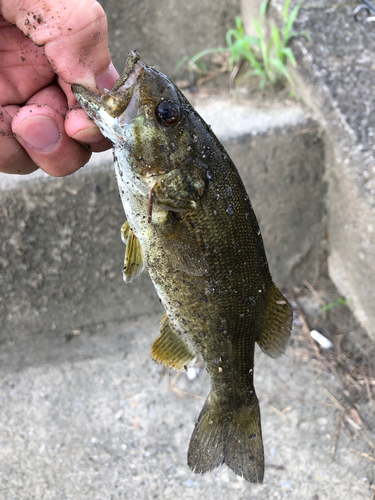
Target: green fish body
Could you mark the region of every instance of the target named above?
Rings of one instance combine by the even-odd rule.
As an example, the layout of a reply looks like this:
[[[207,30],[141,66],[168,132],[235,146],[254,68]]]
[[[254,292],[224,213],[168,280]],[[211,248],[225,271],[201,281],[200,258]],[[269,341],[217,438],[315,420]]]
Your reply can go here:
[[[270,356],[277,357],[284,351],[290,334],[292,318],[290,305],[272,281],[257,220],[238,172],[225,150],[211,130],[178,89],[165,75],[139,61],[139,55],[130,52],[124,73],[113,88],[102,96],[98,96],[77,85],[71,86],[79,102],[113,144],[116,175],[127,220],[122,229],[122,237],[126,244],[124,278],[127,283],[133,281],[147,265],[150,276],[166,312],[162,320],[160,334],[152,346],[151,356],[156,361],[176,370],[185,370],[193,364],[198,354],[202,356],[211,379],[211,390],[200,414],[190,441],[187,464],[197,473],[203,473],[225,463],[237,474],[252,482],[262,482],[264,473],[264,459],[259,406],[253,383],[254,352],[255,342]]]

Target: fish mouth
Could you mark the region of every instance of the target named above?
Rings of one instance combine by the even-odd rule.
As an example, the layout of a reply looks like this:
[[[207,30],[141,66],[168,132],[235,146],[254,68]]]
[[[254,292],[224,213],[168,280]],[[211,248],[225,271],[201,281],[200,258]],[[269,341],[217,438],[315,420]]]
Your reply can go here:
[[[123,74],[115,84],[111,90],[105,90],[104,95],[98,95],[92,92],[80,85],[73,84],[71,88],[73,93],[82,107],[93,120],[99,125],[109,124],[112,120],[120,118],[121,124],[127,123],[138,116],[139,110],[139,89],[137,83],[144,69],[144,65],[139,61],[140,57],[136,51],[131,51],[128,56]]]

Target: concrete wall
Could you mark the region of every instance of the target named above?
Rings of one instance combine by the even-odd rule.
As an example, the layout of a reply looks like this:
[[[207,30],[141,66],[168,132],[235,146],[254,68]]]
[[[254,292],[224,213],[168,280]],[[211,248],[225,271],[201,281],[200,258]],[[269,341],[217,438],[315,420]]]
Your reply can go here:
[[[370,24],[362,25],[353,20],[353,5],[344,5],[336,0],[305,0],[300,10],[294,27],[296,31],[308,33],[312,39],[311,45],[302,37],[293,41],[292,46],[298,59],[298,69],[292,70],[297,86],[297,93],[315,112],[325,132],[327,195],[325,199],[328,214],[327,225],[329,240],[329,274],[341,293],[351,299],[349,303],[362,325],[375,337],[375,135],[375,67],[374,62],[375,36]],[[241,0],[245,28],[251,33],[251,18],[258,12],[259,4],[258,0]],[[268,17],[280,27],[284,0],[274,0]],[[291,0],[290,11],[299,1]]]
[[[114,176],[111,153],[94,156],[93,162],[70,177],[57,179],[36,173],[24,178],[0,175],[0,274],[0,341],[53,330],[70,332],[84,325],[100,323],[115,319],[128,319],[162,310],[148,275],[144,272],[132,285],[125,285],[121,279],[125,246],[120,239],[120,230],[124,217]],[[279,285],[288,286],[299,283],[305,278],[313,280],[325,269],[325,208],[320,195],[325,191],[323,149],[316,122],[310,119],[300,107],[265,110],[242,104],[215,99],[195,104],[198,110],[212,126],[238,167],[243,178],[259,220],[273,277]]]
[[[121,72],[124,66],[127,53],[133,49],[137,49],[145,62],[156,67],[170,76],[174,76],[177,63],[184,57],[191,57],[203,49],[223,46],[225,42],[225,34],[229,27],[233,27],[235,16],[240,14],[240,0],[219,0],[203,2],[199,0],[164,0],[160,1],[150,0],[129,0],[121,2],[114,0],[100,0],[108,18],[111,55],[117,68]]]
[[[1,229],[0,252],[1,281],[0,286],[0,339],[7,339],[55,329],[71,331],[81,325],[100,323],[114,318],[132,316],[154,311],[155,303],[148,298],[154,294],[145,274],[134,286],[126,288],[122,278],[122,270],[125,246],[120,239],[120,228],[125,218],[113,172],[111,155],[107,155],[107,160],[102,161],[99,168],[87,167],[72,176],[59,179],[33,175],[28,179],[19,179],[12,187],[5,184],[4,175],[0,177],[1,193],[0,225]],[[140,300],[140,290],[142,286],[142,300]]]
[[[362,325],[375,338],[375,136],[375,34],[370,24],[363,25],[353,20],[353,5],[345,5],[334,0],[325,1],[306,0],[301,9],[295,26],[297,30],[309,33],[313,41],[310,46],[300,39],[293,45],[300,63],[295,76],[299,94],[315,112],[326,132],[326,179],[328,184],[327,199],[329,246],[329,274],[341,293],[351,299],[349,303]],[[277,0],[280,16],[281,0]]]

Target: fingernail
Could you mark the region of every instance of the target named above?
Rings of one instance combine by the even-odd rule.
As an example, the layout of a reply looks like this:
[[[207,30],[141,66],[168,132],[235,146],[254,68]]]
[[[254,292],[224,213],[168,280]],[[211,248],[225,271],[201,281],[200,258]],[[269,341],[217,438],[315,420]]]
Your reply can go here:
[[[93,144],[97,143],[103,140],[103,136],[98,128],[90,128],[79,131],[71,138],[82,143]]]
[[[113,65],[111,62],[106,72],[96,78],[96,84],[99,90],[102,92],[106,89],[111,89],[114,85],[119,77],[119,75],[117,71]]]
[[[62,134],[61,134],[59,129],[55,120],[47,116],[40,115],[38,116],[32,116],[25,119],[20,124],[16,133],[28,146],[38,151],[48,151],[54,148],[59,141]]]

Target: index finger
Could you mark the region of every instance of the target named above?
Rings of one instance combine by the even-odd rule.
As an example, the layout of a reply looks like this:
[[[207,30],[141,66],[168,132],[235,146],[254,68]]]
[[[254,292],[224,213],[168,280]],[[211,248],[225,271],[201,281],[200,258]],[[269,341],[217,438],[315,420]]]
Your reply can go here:
[[[10,1],[0,0],[0,8],[5,19],[10,22],[16,24],[18,28],[38,46],[44,46],[45,55],[55,72],[67,83],[79,83],[94,92],[98,92],[97,83],[98,79],[104,78],[109,71],[111,59],[108,46],[108,31],[107,22],[104,10],[98,2],[93,0],[81,0],[77,2],[57,2],[53,0],[30,0]]]

